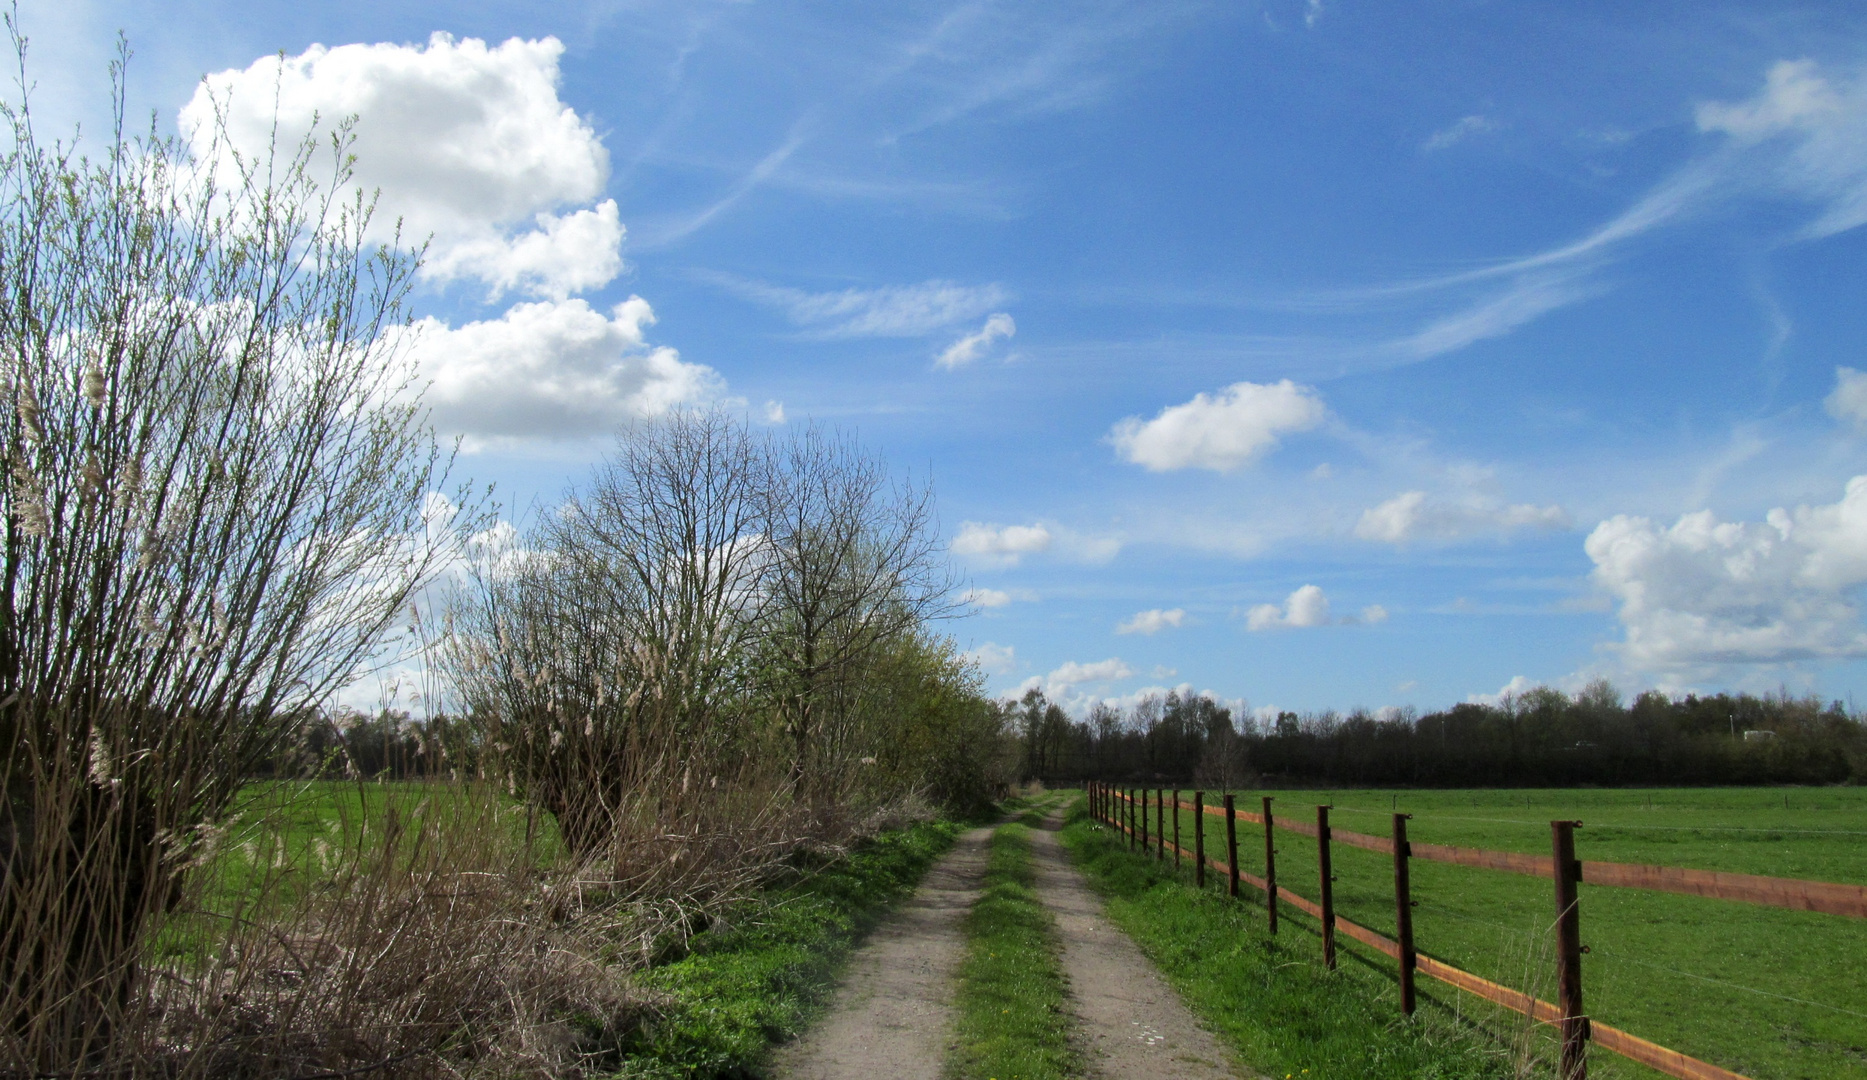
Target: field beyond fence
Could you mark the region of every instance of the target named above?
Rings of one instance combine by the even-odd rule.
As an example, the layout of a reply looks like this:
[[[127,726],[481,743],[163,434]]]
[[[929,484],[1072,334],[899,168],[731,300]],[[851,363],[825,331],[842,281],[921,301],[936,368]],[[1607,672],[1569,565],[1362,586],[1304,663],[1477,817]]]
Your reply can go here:
[[[1413,1012],[1418,974],[1457,989],[1445,1002],[1528,1044],[1543,1043],[1562,1076],[1668,1076],[1712,1080],[1758,1076],[1838,1077],[1859,1075],[1867,1054],[1867,1015],[1858,1010],[1857,977],[1867,962],[1858,920],[1867,917],[1861,855],[1867,834],[1867,793],[1854,789],[1719,789],[1707,791],[1279,792],[1265,798],[1089,784],[1090,813],[1157,860],[1171,859],[1203,885],[1266,898],[1270,932],[1295,909],[1319,935],[1323,963],[1377,963],[1396,973],[1398,1011]],[[1338,950],[1338,937],[1369,947],[1375,957]],[[1629,1060],[1584,1054],[1588,1042]]]

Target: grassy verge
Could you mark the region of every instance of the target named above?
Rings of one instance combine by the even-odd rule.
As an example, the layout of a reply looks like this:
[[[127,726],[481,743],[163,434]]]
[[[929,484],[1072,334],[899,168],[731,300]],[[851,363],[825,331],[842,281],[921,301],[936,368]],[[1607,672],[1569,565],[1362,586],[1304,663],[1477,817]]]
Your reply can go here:
[[[956,1045],[948,1063],[948,1074],[962,1080],[1039,1080],[1076,1075],[1081,1071],[1069,1043],[1069,1019],[1063,1010],[1065,992],[1052,919],[1033,889],[1029,828],[1013,822],[994,833],[984,892],[967,917],[968,950],[957,985]]]
[[[621,1077],[696,1078],[753,1075],[774,1043],[798,1035],[824,1004],[835,972],[859,936],[891,902],[910,892],[934,859],[949,847],[962,825],[935,821],[884,834],[839,862],[813,870],[794,883],[769,891],[751,911],[741,911],[730,923],[695,937],[688,957],[644,973],[639,984],[664,997],[657,1019],[632,1034],[625,1047]]]
[[[1221,888],[1199,891],[1175,875],[1171,866],[1131,853],[1113,832],[1089,820],[1080,803],[1072,808],[1062,838],[1076,862],[1105,900],[1108,917],[1134,939],[1196,1011],[1248,1062],[1269,1075],[1309,1080],[1475,1080],[1512,1075],[1509,1055],[1489,1039],[1464,1027],[1455,1018],[1422,1009],[1412,1022],[1399,1017],[1392,980],[1346,962],[1334,973],[1321,968],[1312,936],[1284,930],[1285,942],[1266,936],[1263,908],[1228,900]]]

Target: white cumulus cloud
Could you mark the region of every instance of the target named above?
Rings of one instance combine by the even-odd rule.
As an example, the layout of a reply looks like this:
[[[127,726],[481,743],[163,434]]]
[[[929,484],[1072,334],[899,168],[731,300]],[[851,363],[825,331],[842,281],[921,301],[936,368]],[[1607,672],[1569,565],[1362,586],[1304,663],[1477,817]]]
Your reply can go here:
[[[606,434],[633,419],[658,415],[678,406],[702,402],[718,395],[724,385],[712,368],[682,361],[674,349],[647,345],[643,327],[655,320],[648,303],[633,296],[606,314],[580,299],[516,304],[500,318],[452,328],[430,317],[395,333],[404,339],[422,377],[431,383],[425,398],[438,429],[482,440],[509,438],[574,439]]]
[[[1375,625],[1385,622],[1389,617],[1389,612],[1384,606],[1376,604],[1364,607],[1360,614],[1360,621],[1368,625]]]
[[[1052,543],[1052,533],[1043,524],[1000,526],[966,520],[952,542],[951,549],[954,554],[1000,565],[1014,565],[1025,555],[1048,550]]]
[[[1267,603],[1254,606],[1247,612],[1247,630],[1256,631],[1284,628],[1315,627],[1328,624],[1330,620],[1330,603],[1320,586],[1307,584],[1290,593],[1282,606]]]
[[[1838,366],[1836,370],[1836,387],[1824,401],[1827,411],[1836,418],[1850,423],[1858,428],[1867,429],[1867,374],[1845,366]]]
[[[1668,527],[1640,517],[1617,516],[1599,524],[1584,542],[1596,583],[1615,599],[1626,637],[1616,646],[1626,664],[1637,670],[1667,670],[1699,665],[1778,663],[1809,659],[1867,656],[1867,630],[1862,627],[1856,596],[1867,580],[1867,476],[1856,476],[1837,503],[1771,510],[1762,522],[1724,522],[1708,510],[1684,515]]]
[[[962,337],[941,353],[936,362],[938,366],[949,370],[969,365],[987,353],[995,341],[1012,337],[1016,332],[1015,322],[1010,315],[1002,312],[990,315],[980,330]]]
[[[1436,499],[1419,490],[1405,492],[1363,512],[1354,531],[1360,539],[1398,544],[1419,540],[1449,541],[1487,533],[1506,533],[1523,529],[1562,529],[1570,527],[1570,516],[1559,506],[1503,505],[1475,495],[1454,499]]]
[[[1121,457],[1154,472],[1197,467],[1225,473],[1251,462],[1274,446],[1283,435],[1312,429],[1324,421],[1326,410],[1317,391],[1286,379],[1274,384],[1237,383],[1214,394],[1199,393],[1190,402],[1165,408],[1151,421],[1132,416],[1117,423],[1109,436]]]
[[[1469,695],[1466,700],[1470,703],[1496,706],[1510,699],[1522,697],[1525,693],[1542,685],[1534,682],[1522,675],[1516,675],[1495,693],[1476,693]]]
[[[225,115],[231,148],[250,160],[263,161],[272,144],[275,110],[281,151],[290,152],[318,119],[325,126],[355,115],[356,186],[381,193],[374,228],[379,239],[400,219],[406,239],[434,238],[425,272],[435,279],[478,278],[496,292],[511,289],[557,298],[606,284],[619,273],[622,230],[613,201],[587,206],[600,196],[608,176],[608,156],[593,128],[558,98],[560,41],[511,39],[497,46],[436,32],[424,46],[388,44],[315,45],[296,56],[265,56],[243,70],[226,70],[207,76],[178,117],[178,128],[199,156],[208,158],[217,109]],[[224,171],[232,165],[224,155],[214,166]]]
[[[1064,695],[1077,686],[1112,682],[1132,677],[1133,671],[1122,659],[1113,658],[1089,663],[1067,662],[1043,677],[1043,686],[1047,694],[1054,696]]]
[[[1016,669],[1017,661],[1014,647],[1001,645],[987,641],[961,654],[973,662],[983,671],[993,674],[1006,674]]]
[[[1116,629],[1117,634],[1134,634],[1151,635],[1170,627],[1176,628],[1182,626],[1185,618],[1185,610],[1178,608],[1173,609],[1152,609],[1140,612],[1121,622]]]
[[[970,588],[960,594],[960,603],[987,609],[1007,606],[1013,602],[1013,596],[1007,591],[984,588]]]

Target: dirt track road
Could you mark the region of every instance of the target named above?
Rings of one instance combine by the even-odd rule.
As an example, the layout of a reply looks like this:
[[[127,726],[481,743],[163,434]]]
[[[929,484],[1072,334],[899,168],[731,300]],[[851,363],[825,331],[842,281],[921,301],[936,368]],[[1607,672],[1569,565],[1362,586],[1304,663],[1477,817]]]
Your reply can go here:
[[[1091,1076],[1116,1080],[1215,1080],[1256,1075],[1236,1068],[1229,1053],[1195,1018],[1133,942],[1104,916],[1102,902],[1070,861],[1055,833],[1061,822],[1054,814],[1034,836],[1033,850],[1039,895],[1055,917],[1062,948],[1062,965],[1070,986],[1071,1004],[1078,1021],[1078,1039]]]
[[[814,1030],[775,1056],[775,1074],[783,1080],[939,1080],[951,1032],[953,979],[964,952],[963,916],[980,894],[991,829],[968,832],[930,872],[919,890],[855,955],[832,1010]],[[1101,902],[1069,860],[1055,834],[1061,819],[1057,812],[1033,836],[1032,854],[1038,892],[1055,917],[1078,1039],[1089,1076],[1104,1080],[1215,1080],[1255,1076],[1233,1064],[1231,1056],[1198,1022],[1131,940],[1105,918]]]
[[[941,1076],[951,1022],[952,983],[964,951],[963,917],[978,897],[987,861],[990,828],[978,828],[961,836],[952,850],[931,868],[917,892],[892,915],[854,956],[831,1011],[811,1032],[775,1055],[775,1074],[788,1080],[937,1080]]]

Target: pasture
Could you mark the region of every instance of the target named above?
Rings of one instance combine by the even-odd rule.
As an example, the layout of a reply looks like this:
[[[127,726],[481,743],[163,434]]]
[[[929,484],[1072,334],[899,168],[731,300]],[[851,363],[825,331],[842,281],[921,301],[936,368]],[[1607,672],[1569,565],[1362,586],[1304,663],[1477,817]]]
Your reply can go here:
[[[1860,973],[1867,970],[1867,937],[1859,920],[1672,894],[1584,884],[1580,899],[1586,1009],[1600,1021],[1755,1078],[1844,1078],[1867,1071],[1867,1007],[1859,993]],[[1867,788],[1727,788],[1723,789],[1444,790],[1248,790],[1237,792],[1240,810],[1258,810],[1258,796],[1271,794],[1275,816],[1314,824],[1316,804],[1330,804],[1333,827],[1385,837],[1394,811],[1410,813],[1410,840],[1549,856],[1551,819],[1578,819],[1577,857],[1867,885]],[[1414,859],[1411,866],[1415,944],[1424,953],[1550,1001],[1555,998],[1552,886],[1544,879]],[[1395,933],[1392,859],[1338,843],[1332,847],[1337,914],[1388,935]],[[1318,884],[1315,840],[1279,830],[1276,869],[1280,885],[1314,900]],[[1548,1038],[1520,1019],[1424,977],[1420,993],[1523,1041]],[[1659,1075],[1598,1049],[1590,1055],[1593,1076],[1633,1078]],[[1263,873],[1262,833],[1239,823],[1240,869]],[[1338,934],[1344,964],[1370,964],[1392,976],[1392,961]],[[1284,905],[1285,936],[1316,934],[1316,921]],[[1207,853],[1225,857],[1218,818],[1207,817]],[[1192,849],[1193,814],[1180,813],[1183,846]]]

